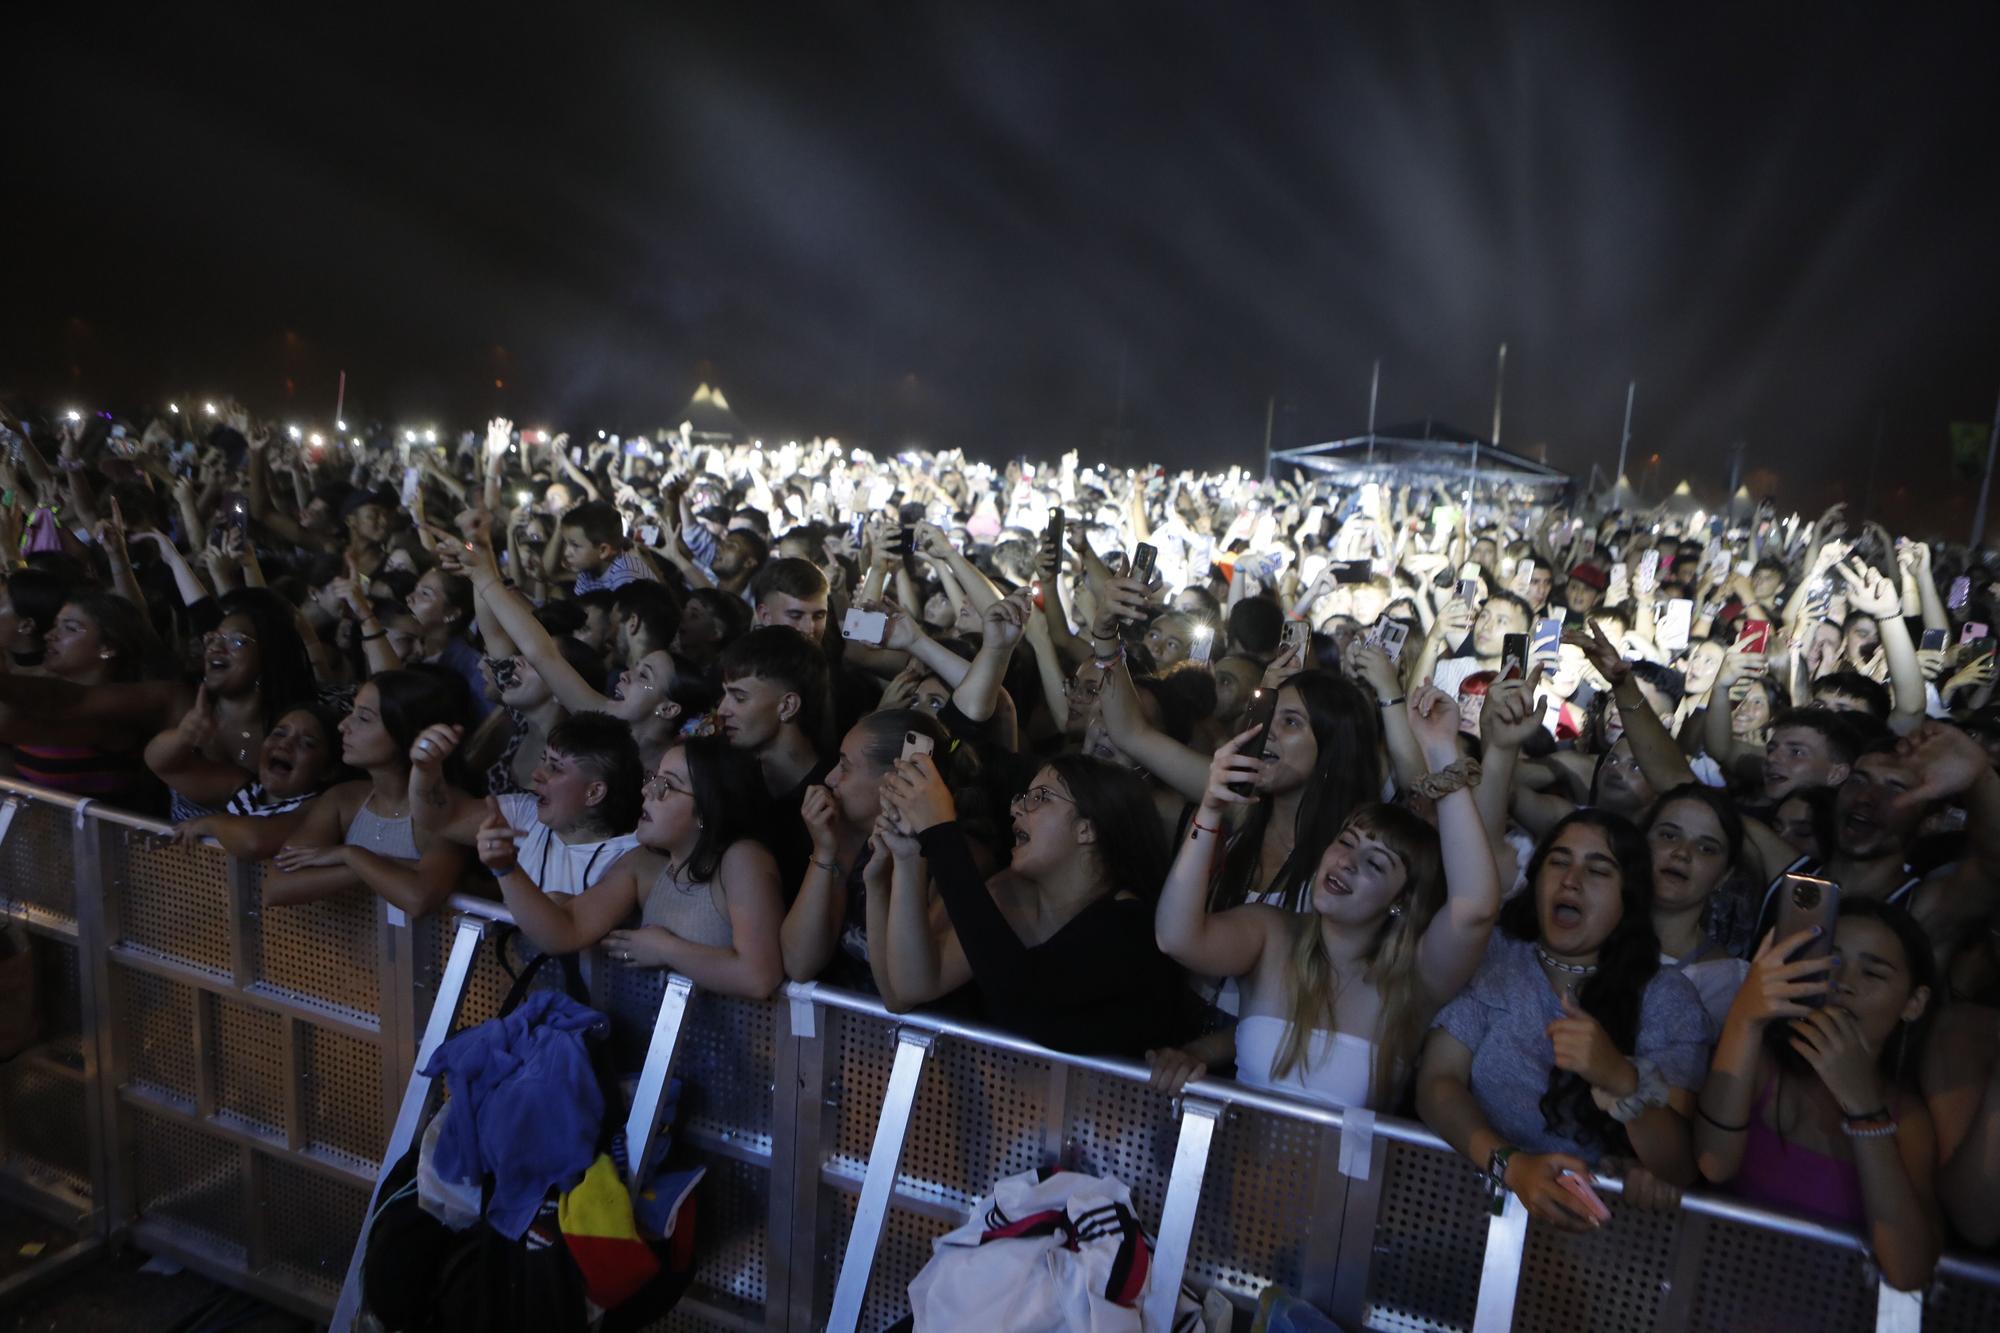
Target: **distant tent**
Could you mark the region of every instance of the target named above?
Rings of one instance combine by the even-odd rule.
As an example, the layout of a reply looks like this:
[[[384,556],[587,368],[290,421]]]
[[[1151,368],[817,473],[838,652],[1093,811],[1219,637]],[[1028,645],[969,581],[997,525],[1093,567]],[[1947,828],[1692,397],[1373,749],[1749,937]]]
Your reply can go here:
[[[1416,480],[1440,482],[1455,488],[1468,486],[1480,491],[1505,486],[1525,488],[1540,497],[1549,497],[1571,485],[1570,475],[1445,424],[1427,420],[1378,429],[1372,433],[1272,453],[1273,466],[1283,463],[1336,475],[1343,480],[1401,483]]]
[[[704,383],[698,388],[676,422],[688,422],[690,439],[697,443],[725,443],[747,438],[747,430],[731,408],[721,390]]]

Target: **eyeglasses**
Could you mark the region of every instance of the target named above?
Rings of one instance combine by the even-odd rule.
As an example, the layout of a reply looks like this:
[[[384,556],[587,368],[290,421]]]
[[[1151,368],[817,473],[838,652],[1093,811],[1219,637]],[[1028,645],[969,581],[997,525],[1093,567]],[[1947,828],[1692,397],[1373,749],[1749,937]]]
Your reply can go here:
[[[231,649],[239,651],[258,642],[255,637],[239,633],[228,633],[220,631],[211,631],[203,640],[206,645],[222,644]]]
[[[642,785],[642,796],[649,800],[662,800],[669,794],[679,794],[692,795],[691,791],[669,785],[668,779],[661,776],[654,776],[647,779]]]
[[[1052,800],[1074,804],[1073,799],[1046,785],[1041,785],[1029,789],[1013,799],[1010,808],[1023,814],[1030,813]]]

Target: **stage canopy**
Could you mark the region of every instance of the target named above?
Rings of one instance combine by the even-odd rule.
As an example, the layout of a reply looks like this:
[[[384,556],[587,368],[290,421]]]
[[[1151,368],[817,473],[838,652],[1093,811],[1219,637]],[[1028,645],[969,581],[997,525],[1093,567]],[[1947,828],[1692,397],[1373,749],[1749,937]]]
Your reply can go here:
[[[1368,480],[1398,484],[1414,480],[1441,482],[1455,489],[1468,487],[1482,493],[1497,489],[1520,488],[1546,499],[1571,485],[1571,475],[1490,443],[1450,425],[1426,420],[1383,428],[1371,433],[1272,453],[1272,467],[1287,465],[1320,471],[1357,484]]]

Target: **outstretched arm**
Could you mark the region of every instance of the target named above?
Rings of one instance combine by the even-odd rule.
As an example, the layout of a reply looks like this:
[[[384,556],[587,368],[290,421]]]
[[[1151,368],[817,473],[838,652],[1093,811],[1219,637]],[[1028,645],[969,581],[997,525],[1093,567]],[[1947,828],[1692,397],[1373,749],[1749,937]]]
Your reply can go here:
[[[1215,914],[1207,909],[1210,875],[1215,853],[1226,835],[1225,811],[1229,805],[1247,805],[1254,800],[1231,789],[1231,784],[1253,781],[1260,767],[1259,761],[1240,752],[1258,732],[1255,728],[1240,733],[1216,753],[1200,804],[1189,825],[1163,887],[1155,912],[1156,942],[1163,953],[1194,972],[1213,977],[1237,977],[1253,973],[1274,935],[1284,927],[1283,914],[1261,905],[1247,904]]]
[[[1444,866],[1447,900],[1428,925],[1418,945],[1417,963],[1420,976],[1433,1003],[1441,1005],[1467,985],[1483,957],[1502,902],[1502,886],[1471,783],[1466,782],[1435,799],[1438,831]],[[1406,703],[1407,719],[1429,773],[1436,776],[1461,763],[1459,748],[1459,712],[1454,701],[1442,691],[1428,684],[1416,686]]]

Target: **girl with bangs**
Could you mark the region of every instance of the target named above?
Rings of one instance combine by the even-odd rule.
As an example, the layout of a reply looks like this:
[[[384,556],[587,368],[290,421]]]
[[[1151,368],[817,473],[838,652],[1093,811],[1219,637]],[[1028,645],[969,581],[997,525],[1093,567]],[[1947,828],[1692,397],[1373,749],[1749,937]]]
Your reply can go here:
[[[1370,803],[1351,812],[1300,888],[1306,911],[1251,902],[1215,913],[1207,904],[1211,867],[1229,808],[1257,800],[1234,789],[1259,772],[1262,761],[1241,752],[1254,733],[1246,730],[1217,753],[1202,802],[1184,837],[1155,914],[1156,942],[1172,958],[1200,974],[1240,978],[1242,1016],[1235,1031],[1239,1080],[1338,1106],[1393,1107],[1432,1014],[1461,989],[1477,970],[1501,904],[1499,878],[1472,792],[1478,767],[1459,756],[1457,706],[1447,694],[1425,684],[1411,692],[1407,713],[1428,771],[1417,787],[1436,800],[1437,829],[1402,808]]]

